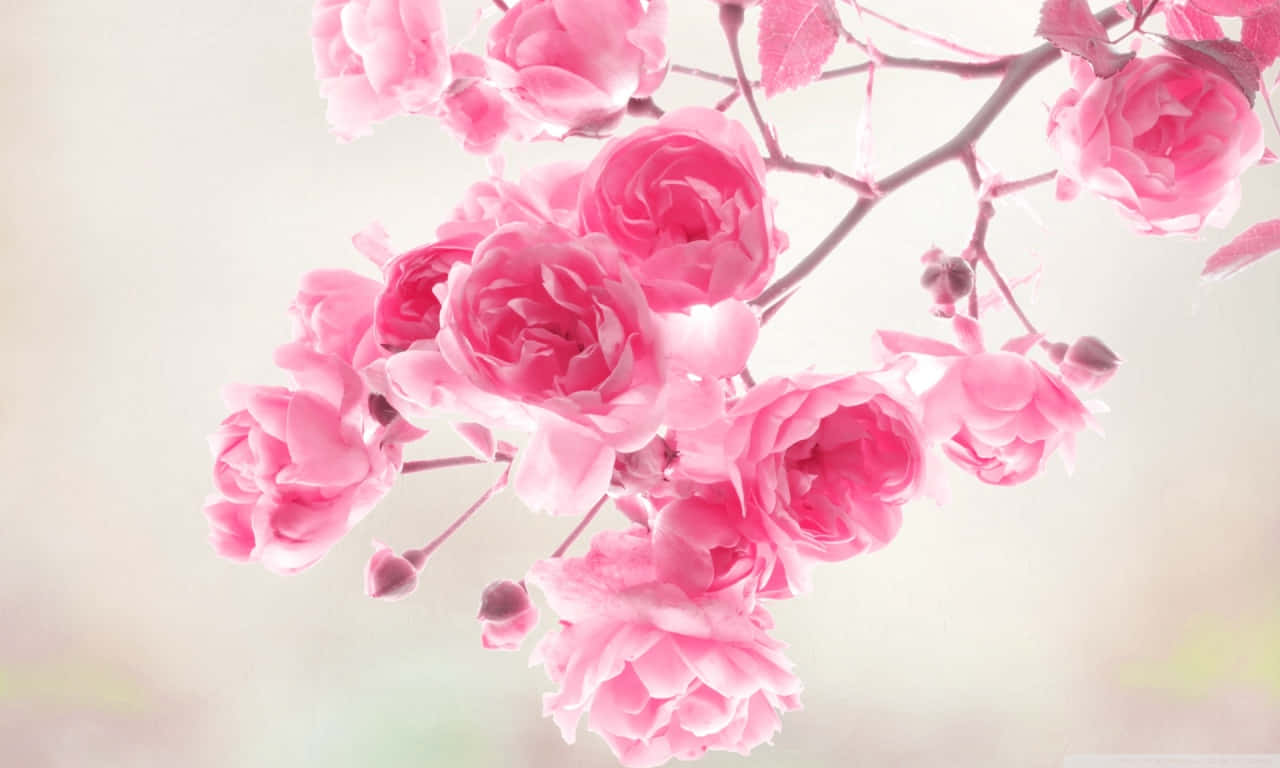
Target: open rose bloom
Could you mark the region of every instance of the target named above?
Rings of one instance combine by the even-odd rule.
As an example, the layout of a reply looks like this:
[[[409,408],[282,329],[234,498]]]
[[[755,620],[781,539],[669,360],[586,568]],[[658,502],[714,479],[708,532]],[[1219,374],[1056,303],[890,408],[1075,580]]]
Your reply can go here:
[[[1225,226],[1240,204],[1240,176],[1263,157],[1262,124],[1237,84],[1170,54],[1135,59],[1112,78],[1098,78],[1084,61],[1072,61],[1073,88],[1064,93],[1052,110],[1048,137],[1061,158],[1059,196],[1070,197],[1079,186],[1116,203],[1140,230],[1156,233],[1195,233],[1206,225]]]
[[[808,594],[818,572],[908,539],[918,503],[946,504],[945,473],[998,487],[1029,484],[1056,454],[1068,462],[1098,406],[1079,399],[1113,379],[1121,358],[1090,330],[1038,327],[1019,303],[1029,278],[1003,279],[992,244],[1000,197],[1055,180],[1064,199],[1083,189],[1110,201],[1145,234],[1192,234],[1227,221],[1239,207],[1244,171],[1273,160],[1251,101],[1280,52],[1280,0],[1179,0],[1093,13],[1084,0],[1048,0],[1037,34],[1054,45],[988,61],[933,35],[950,58],[921,62],[858,47],[871,60],[834,72],[826,60],[848,38],[835,3],[779,0],[691,0],[729,54],[730,76],[669,63],[668,0],[477,0],[471,35],[446,36],[443,0],[315,0],[312,32],[315,71],[333,132],[346,141],[397,115],[437,119],[463,150],[488,157],[485,177],[461,179],[455,203],[418,221],[415,241],[398,244],[375,222],[351,239],[367,264],[307,272],[288,310],[291,333],[275,355],[285,383],[231,388],[228,413],[211,438],[214,492],[203,506],[214,551],[288,575],[310,568],[357,528],[400,475],[474,464],[497,478],[471,506],[438,492],[433,507],[457,506],[421,546],[375,544],[363,573],[368,597],[394,602],[449,582],[432,569],[432,555],[493,497],[509,489],[535,515],[574,517],[564,542],[523,572],[490,574],[479,596],[478,641],[494,651],[529,648],[552,682],[543,709],[571,743],[582,725],[602,738],[624,766],[646,767],[723,750],[745,755],[775,737],[785,713],[798,709],[801,685],[773,632],[770,603]],[[956,136],[883,178],[872,172],[870,112],[849,133],[854,169],[790,144],[767,97],[823,78],[864,77],[869,100],[876,71],[904,66],[1000,83]],[[821,261],[833,258],[919,258],[924,272],[912,290],[923,313],[948,320],[955,342],[885,330],[871,336],[876,365],[856,370],[774,370],[754,352],[775,314],[793,303]],[[864,254],[843,241],[883,197],[945,163],[968,170],[977,221],[965,240]],[[984,133],[1035,74],[1068,57],[1072,83],[1051,108],[1046,142],[1060,160],[1056,171],[1013,181],[988,164]],[[779,172],[837,185],[849,208],[824,237],[805,237],[809,253],[792,255],[779,218],[806,206],[778,207]],[[1210,259],[1234,272],[1280,247],[1280,219],[1251,227]],[[504,176],[503,152],[515,142],[561,142],[555,152],[586,151]],[[1143,56],[1110,40],[1157,33],[1118,24],[1165,23],[1167,54]],[[459,439],[457,455],[405,458],[429,428]],[[692,105],[683,89],[663,89],[669,73],[698,78],[715,98]],[[998,346],[983,342],[1007,306],[1023,328]],[[744,61],[740,32],[747,17],[757,22],[758,62]],[[609,517],[582,555],[570,552],[582,533]],[[840,299],[857,308],[856,292],[887,287],[840,284]],[[1218,22],[1240,17],[1238,42]],[[863,351],[839,337],[839,354]],[[509,536],[484,548],[516,546]]]

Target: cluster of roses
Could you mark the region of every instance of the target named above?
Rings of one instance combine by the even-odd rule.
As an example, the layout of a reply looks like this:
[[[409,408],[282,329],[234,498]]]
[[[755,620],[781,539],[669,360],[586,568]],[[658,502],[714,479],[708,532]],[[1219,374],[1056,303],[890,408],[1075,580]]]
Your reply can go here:
[[[433,244],[395,255],[377,229],[359,235],[354,242],[384,273],[380,283],[341,269],[309,273],[294,304],[295,339],[277,354],[296,386],[233,389],[230,415],[215,436],[217,494],[206,507],[218,552],[287,573],[314,563],[384,495],[402,464],[402,449],[433,419],[451,420],[484,460],[515,461],[514,489],[528,505],[557,514],[582,514],[609,495],[636,526],[596,537],[586,558],[541,560],[528,574],[563,622],[536,651],[561,690],[546,702],[568,737],[583,711],[627,764],[645,765],[714,748],[749,750],[778,728],[777,710],[794,708],[799,685],[772,639],[763,599],[787,598],[808,590],[812,567],[884,546],[899,529],[902,504],[935,487],[934,446],[986,482],[1009,484],[1028,479],[1087,422],[1086,410],[1059,377],[1023,356],[1039,339],[1028,336],[995,353],[982,350],[973,321],[958,318],[965,348],[890,332],[877,336],[888,364],[882,371],[849,375],[803,374],[738,385],[758,333],[759,315],[747,302],[762,291],[787,240],[775,226],[761,159],[743,126],[714,110],[687,107],[606,145],[590,165],[541,167],[514,184],[496,179],[475,185]],[[482,614],[486,646],[514,649],[537,620],[520,584],[499,581],[486,592]],[[367,576],[371,595],[396,597],[410,590],[428,552],[383,549],[374,554]],[[1110,371],[1116,361],[1083,359],[1080,342],[1062,358],[1067,371]],[[917,395],[906,381],[926,357],[941,374]],[[494,439],[495,428],[532,434],[523,451]]]
[[[745,127],[714,108],[683,107],[606,144],[590,162],[537,167],[515,182],[495,178],[476,183],[427,246],[397,253],[376,225],[355,237],[355,247],[382,272],[379,281],[342,269],[308,273],[292,306],[294,338],[276,353],[293,384],[232,388],[229,415],[213,437],[215,493],[205,505],[214,547],[222,555],[290,574],[314,564],[382,499],[401,472],[479,462],[509,465],[516,494],[532,508],[589,520],[610,499],[631,527],[598,534],[583,557],[553,556],[534,564],[523,581],[496,580],[482,594],[480,618],[485,647],[515,650],[539,620],[524,585],[537,585],[561,622],[533,651],[558,687],[545,707],[570,741],[583,714],[626,765],[649,766],[715,749],[746,753],[779,729],[779,714],[797,707],[800,684],[774,638],[765,602],[805,593],[815,567],[881,548],[896,536],[907,501],[945,495],[937,465],[942,457],[984,482],[1009,486],[1034,477],[1058,449],[1067,460],[1090,415],[1076,393],[1104,383],[1120,362],[1099,340],[1052,343],[1034,331],[988,350],[974,312],[956,314],[955,303],[972,292],[973,257],[928,256],[924,283],[952,324],[957,344],[882,330],[873,339],[883,367],[858,374],[803,373],[753,382],[746,366],[770,305],[760,300],[787,245],[765,188],[766,165]],[[490,31],[485,58],[447,50],[439,0],[318,0],[314,31],[317,71],[336,132],[349,139],[395,113],[436,114],[474,151],[488,153],[502,140],[610,133],[666,75],[664,0],[521,0]],[[1262,159],[1261,125],[1238,84],[1181,56],[1132,59],[1104,78],[1077,58],[1074,84],[1053,109],[1049,138],[1061,154],[1060,194],[1084,187],[1116,201],[1146,232],[1191,232],[1229,216],[1239,195],[1239,174]],[[435,542],[399,553],[380,545],[365,571],[370,596],[393,599],[410,593],[434,548],[508,481],[508,471]],[[405,462],[404,448],[443,420],[475,450],[471,457]],[[1199,1],[1163,3],[1170,23],[1212,35]],[[522,449],[495,437],[509,430],[530,436]],[[1280,15],[1280,0],[1260,4]]]

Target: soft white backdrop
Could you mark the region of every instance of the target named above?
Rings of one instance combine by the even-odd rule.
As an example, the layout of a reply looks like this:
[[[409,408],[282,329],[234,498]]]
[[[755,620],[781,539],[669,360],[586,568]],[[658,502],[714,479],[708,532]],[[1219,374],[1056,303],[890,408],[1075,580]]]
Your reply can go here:
[[[534,517],[504,495],[433,559],[412,599],[388,606],[362,597],[361,574],[372,536],[406,548],[428,539],[491,481],[490,468],[408,477],[351,537],[313,570],[291,579],[214,558],[199,507],[210,486],[205,438],[224,414],[218,390],[229,380],[280,383],[270,351],[289,334],[284,312],[302,271],[323,267],[366,269],[348,238],[376,218],[404,248],[424,241],[484,167],[427,118],[397,119],[350,146],[329,137],[311,73],[308,3],[41,0],[10,8],[3,29],[4,272],[0,284],[0,345],[9,363],[0,385],[0,468],[5,483],[0,570],[0,764],[26,767],[612,766],[594,735],[568,748],[538,710],[548,681],[520,655],[482,652],[473,618],[480,588],[550,551],[572,522]],[[1280,752],[1280,504],[1276,494],[1280,423],[1280,260],[1206,290],[1196,278],[1202,258],[1244,225],[1280,211],[1280,173],[1273,167],[1246,176],[1244,206],[1229,232],[1209,232],[1201,241],[1140,238],[1100,201],[1056,205],[1048,188],[1026,195],[1044,226],[1015,205],[1001,206],[989,244],[1007,275],[1045,269],[1032,317],[1054,337],[1100,334],[1127,362],[1104,394],[1106,437],[1084,436],[1074,478],[1055,463],[1042,479],[1016,489],[983,488],[955,473],[950,507],[912,506],[899,539],[884,552],[821,571],[814,595],[776,607],[777,628],[807,685],[805,710],[788,716],[774,746],[754,755],[753,765],[1052,766],[1076,752]],[[916,285],[919,254],[932,243],[958,250],[974,215],[961,169],[947,167],[885,201],[765,332],[752,365],[758,377],[811,365],[842,371],[869,364],[868,337],[877,326],[941,333]],[[889,171],[952,134],[993,84],[886,71],[875,100],[877,168]],[[862,84],[847,79],[767,103],[788,151],[848,167]],[[880,9],[997,53],[1031,46],[1036,2],[901,0]],[[1031,85],[980,145],[984,158],[1013,177],[1052,167],[1043,136],[1045,106],[1066,83],[1061,66]],[[798,259],[853,202],[845,190],[806,178],[775,178],[781,218]],[[727,72],[728,59],[707,0],[673,0],[672,60]],[[672,76],[657,98],[664,107],[715,100],[721,88]],[[592,151],[588,141],[513,150],[509,170]],[[462,39],[481,0],[447,0],[454,39]],[[875,39],[890,53],[936,55],[887,33]],[[421,445],[422,456],[457,452],[451,437]],[[712,756],[707,766],[738,765],[737,756]]]

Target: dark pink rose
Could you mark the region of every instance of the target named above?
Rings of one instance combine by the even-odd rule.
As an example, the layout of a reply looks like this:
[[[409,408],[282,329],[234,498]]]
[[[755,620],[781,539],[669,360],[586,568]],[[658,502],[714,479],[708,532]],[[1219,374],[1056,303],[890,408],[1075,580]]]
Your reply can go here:
[[[534,565],[526,579],[541,589],[562,626],[544,638],[534,651],[533,662],[542,664],[559,689],[545,698],[544,708],[572,744],[580,718],[588,715],[588,728],[602,736],[623,765],[637,768],[660,765],[673,758],[692,760],[713,749],[746,754],[769,739],[780,727],[779,711],[798,709],[800,685],[778,643],[767,634],[773,624],[766,610],[744,589],[734,589],[691,595],[659,578],[647,532],[638,527],[626,532],[603,532],[592,539],[590,551],[582,558],[542,560]]]
[[[745,127],[715,110],[691,106],[668,114],[657,123],[610,142],[588,167],[581,186],[581,218],[583,230],[606,233],[619,247],[658,310],[682,309],[694,304],[714,304],[727,298],[750,299],[762,290],[772,274],[776,256],[786,245],[786,237],[774,227],[771,202],[766,195],[764,164]]]
[[[1082,59],[1072,59],[1074,86],[1060,97],[1050,116],[1049,140],[1060,156],[1059,197],[1067,198],[1080,186],[1116,203],[1141,231],[1158,234],[1198,232],[1204,225],[1224,226],[1238,207],[1241,190],[1239,177],[1263,157],[1262,124],[1237,84],[1171,55],[1134,59],[1114,77],[1099,79]]]
[[[440,300],[435,291],[442,289],[452,264],[470,262],[472,252],[481,237],[465,234],[403,253],[389,261],[384,268],[385,283],[376,299],[373,318],[377,342],[384,349],[397,351],[405,349],[417,341],[434,339],[440,327]]]
[[[450,82],[450,63],[440,0],[320,0],[315,4],[312,37],[315,71],[322,95],[328,100],[327,117],[335,134],[346,141],[370,133],[372,125],[397,114],[429,112],[434,109],[446,85]]]
[[[662,83],[667,67],[665,39],[667,20],[666,0],[522,0],[512,6],[490,32],[487,49],[490,78],[531,115],[547,124],[549,130],[558,135],[568,132],[598,133],[609,130],[624,115],[629,99],[648,97]]]
[[[383,442],[381,428],[369,409],[367,391],[354,370],[333,355],[319,355],[298,343],[280,349],[277,362],[292,372],[300,385],[296,391],[274,386],[233,389],[227,396],[233,412],[210,439],[215,458],[214,482],[218,492],[205,503],[214,547],[219,554],[233,559],[258,561],[273,571],[290,574],[317,562],[389,489],[401,464],[399,444]]]
[[[808,374],[767,380],[749,391],[721,420],[703,429],[678,435],[676,474],[701,483],[730,483],[751,526],[742,531],[772,549],[792,593],[808,590],[808,575],[816,561],[837,561],[884,546],[896,535],[901,523],[901,506],[919,493],[930,479],[918,403],[896,371],[838,376]]]
[[[589,430],[618,450],[637,450],[652,437],[663,416],[667,360],[655,319],[639,286],[607,239],[597,234],[580,237],[549,225],[512,224],[501,228],[477,246],[470,264],[456,264],[450,271],[437,342],[446,361],[480,389],[560,417]]]

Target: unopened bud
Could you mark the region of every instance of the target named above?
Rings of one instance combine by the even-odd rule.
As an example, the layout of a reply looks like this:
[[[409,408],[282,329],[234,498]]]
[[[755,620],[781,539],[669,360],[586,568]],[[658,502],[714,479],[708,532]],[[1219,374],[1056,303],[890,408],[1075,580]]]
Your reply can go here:
[[[524,639],[539,620],[537,609],[532,603],[523,584],[509,580],[499,580],[488,585],[482,592],[480,609],[478,615],[482,629],[482,643],[485,648],[503,650],[517,650]]]
[[[947,257],[927,265],[921,277],[921,284],[932,296],[937,304],[952,304],[968,295],[973,288],[973,274],[969,264],[959,257]]]
[[[1078,339],[1066,350],[1059,366],[1065,380],[1071,385],[1088,390],[1096,389],[1106,383],[1117,370],[1121,360],[1111,349],[1098,338],[1091,336],[1085,336]]]
[[[367,565],[365,575],[365,591],[369,597],[394,601],[406,597],[416,589],[418,580],[418,570],[421,566],[421,557],[416,564],[405,556],[398,555],[385,545],[375,544],[377,548]]]

